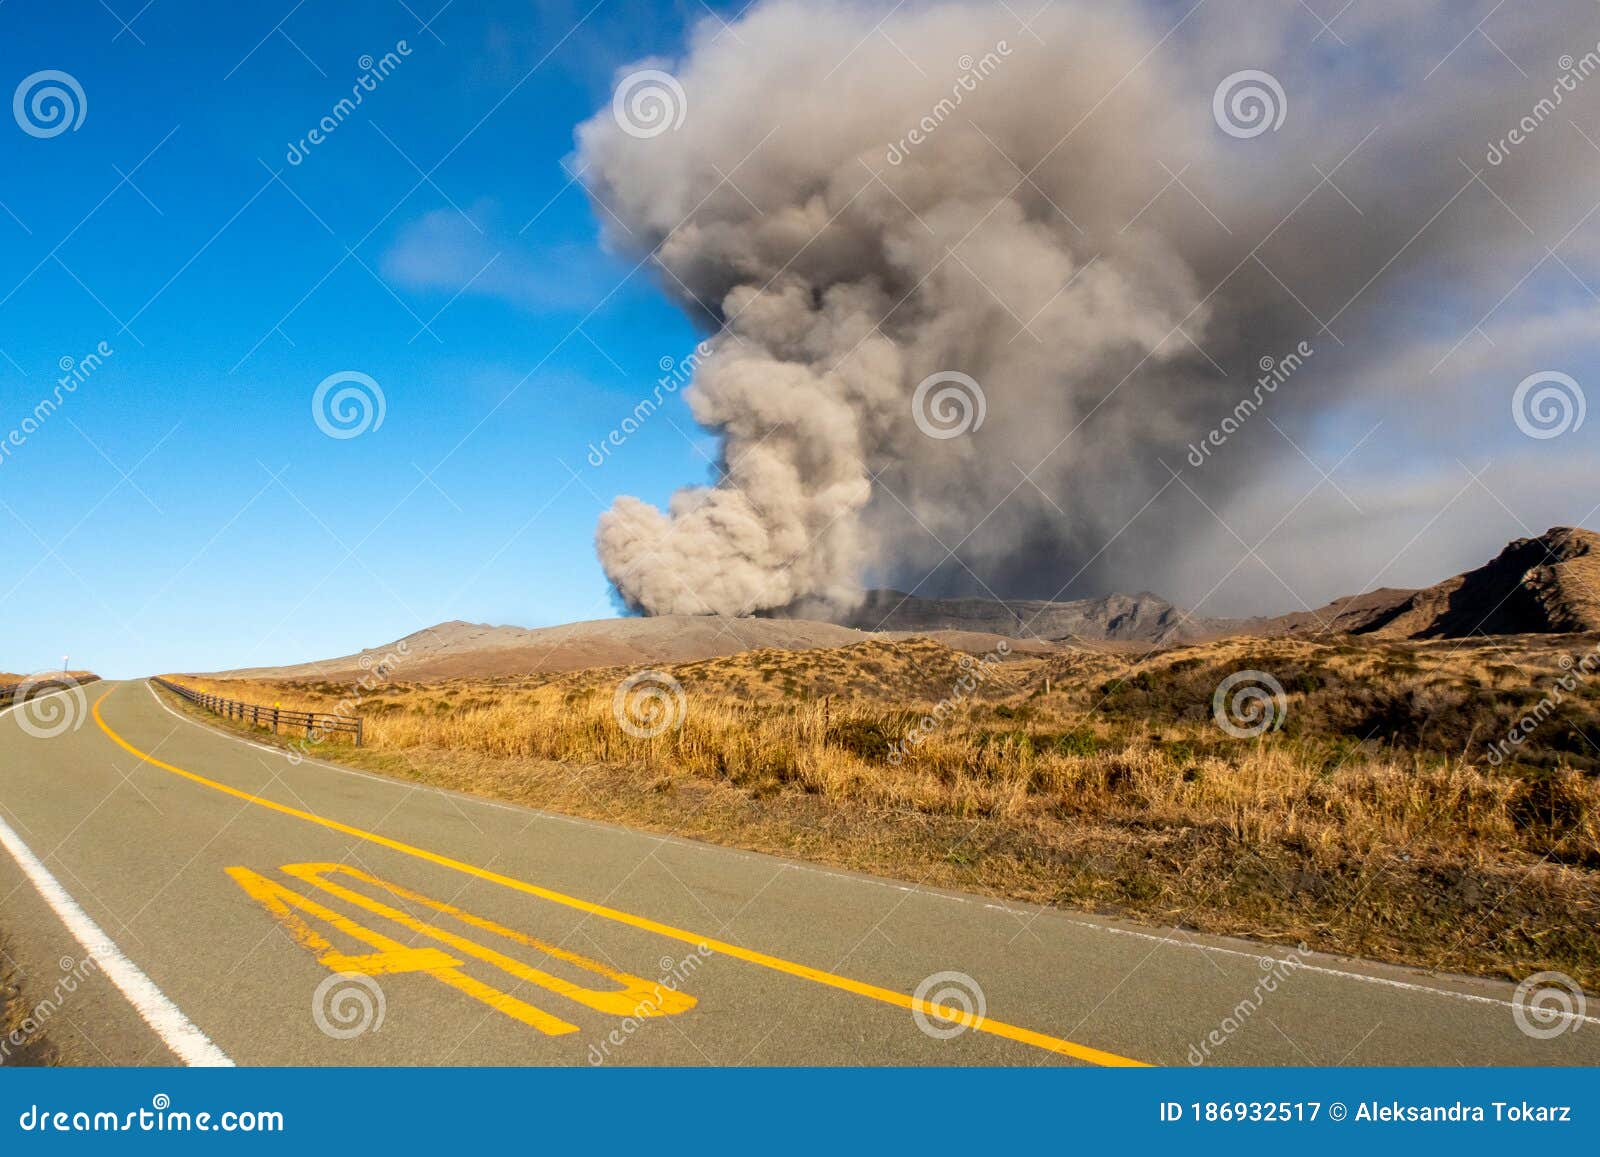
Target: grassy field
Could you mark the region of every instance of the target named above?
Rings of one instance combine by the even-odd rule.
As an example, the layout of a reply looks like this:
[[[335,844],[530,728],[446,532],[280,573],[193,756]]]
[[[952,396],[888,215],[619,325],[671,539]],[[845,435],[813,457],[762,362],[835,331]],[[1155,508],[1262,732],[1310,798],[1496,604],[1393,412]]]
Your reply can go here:
[[[618,692],[633,670],[592,670],[556,676],[409,684],[371,675],[361,686],[181,680],[244,700],[364,716],[367,747],[331,741],[309,746],[311,754],[430,784],[933,884],[1451,970],[1514,977],[1553,967],[1600,988],[1600,638],[1568,636],[1429,643],[1233,639],[1139,657],[1080,651],[1046,656],[966,656],[925,639],[800,653],[762,651],[668,668]],[[1248,697],[1215,715],[1216,688],[1240,671],[1248,688],[1269,675],[1283,691],[1266,716],[1253,715]],[[1526,717],[1529,733],[1513,745],[1506,735]]]
[[[0,707],[8,706],[26,683],[29,695],[36,696],[58,689],[95,682],[99,679],[98,675],[87,671],[58,671],[27,676],[0,672]]]
[[[13,686],[32,679],[36,682],[91,682],[99,677],[90,671],[53,671],[32,676],[5,672],[0,672],[0,686]]]

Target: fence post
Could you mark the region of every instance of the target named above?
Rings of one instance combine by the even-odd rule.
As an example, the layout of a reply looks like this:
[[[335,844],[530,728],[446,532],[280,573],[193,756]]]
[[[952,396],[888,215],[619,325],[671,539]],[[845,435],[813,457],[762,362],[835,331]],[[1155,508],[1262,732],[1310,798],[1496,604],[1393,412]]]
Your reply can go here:
[[[328,731],[346,731],[353,735],[355,747],[363,747],[365,738],[364,719],[359,716],[350,717],[329,713],[288,711],[289,718],[285,721],[283,710],[276,704],[270,707],[261,704],[229,699],[209,693],[196,691],[157,679],[155,681],[189,701],[226,718],[249,722],[252,726],[264,728],[270,724],[274,734],[283,734],[284,725],[293,727],[296,716],[303,718],[305,738],[311,741],[317,728],[316,719],[320,713],[330,720]]]

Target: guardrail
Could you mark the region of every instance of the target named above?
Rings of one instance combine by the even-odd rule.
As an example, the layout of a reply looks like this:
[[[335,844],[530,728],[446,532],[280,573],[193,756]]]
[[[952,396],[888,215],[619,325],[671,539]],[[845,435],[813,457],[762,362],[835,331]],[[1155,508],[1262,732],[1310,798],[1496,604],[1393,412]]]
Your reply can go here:
[[[229,699],[205,692],[200,692],[157,676],[153,681],[187,701],[221,716],[271,730],[280,734],[286,729],[291,733],[302,731],[307,740],[330,734],[350,734],[357,748],[363,745],[363,723],[362,718],[331,713],[298,711]]]
[[[85,685],[97,681],[100,677],[92,675],[84,678],[54,677],[39,676],[17,683],[0,685],[0,709],[11,705],[19,692],[25,688],[36,694]]]

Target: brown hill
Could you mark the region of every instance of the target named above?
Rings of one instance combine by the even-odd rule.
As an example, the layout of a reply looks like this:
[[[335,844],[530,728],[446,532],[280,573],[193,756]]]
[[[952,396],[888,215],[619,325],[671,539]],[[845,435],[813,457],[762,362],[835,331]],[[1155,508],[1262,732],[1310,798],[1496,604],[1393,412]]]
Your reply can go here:
[[[355,677],[387,663],[390,677],[411,681],[457,677],[547,673],[589,668],[693,661],[765,647],[799,650],[847,645],[867,636],[832,624],[789,622],[782,623],[711,616],[662,616],[658,617],[587,621],[539,629],[449,621],[414,633],[389,644],[330,659],[277,667],[250,668],[219,673],[227,676],[294,679]]]
[[[1396,614],[1373,626],[1372,632],[1387,637],[1428,638],[1460,638],[1475,634],[1563,633],[1600,630],[1600,536],[1578,528],[1554,528],[1538,538],[1516,540],[1487,565],[1416,593],[1396,610]]]
[[[1272,634],[1344,633],[1406,639],[1450,639],[1484,635],[1572,633],[1600,630],[1600,535],[1584,529],[1557,527],[1538,537],[1515,540],[1488,564],[1420,590],[1384,589],[1339,599],[1315,612],[1304,612],[1250,624],[1249,633]]]
[[[276,667],[259,667],[212,673],[220,677],[350,681],[385,665],[387,678],[411,682],[466,677],[548,674],[585,669],[687,663],[763,649],[795,652],[840,647],[876,638],[893,640],[906,636],[886,633],[876,635],[830,623],[809,621],[678,615],[589,621],[536,629],[450,621],[414,633],[391,643],[336,658]],[[999,639],[991,634],[944,630],[933,635],[954,649],[978,654],[993,649]],[[1018,650],[1054,650],[1047,644],[1017,644]]]
[[[1315,610],[1296,612],[1271,618],[1250,620],[1243,624],[1240,633],[1272,636],[1370,633],[1376,625],[1386,621],[1403,605],[1420,593],[1416,589],[1380,588],[1360,595],[1343,596]]]

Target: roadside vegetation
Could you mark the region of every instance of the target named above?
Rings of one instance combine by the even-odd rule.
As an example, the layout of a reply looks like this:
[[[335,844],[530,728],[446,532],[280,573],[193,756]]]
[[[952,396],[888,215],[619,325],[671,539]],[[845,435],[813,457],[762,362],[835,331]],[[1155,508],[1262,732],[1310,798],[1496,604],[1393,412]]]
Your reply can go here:
[[[30,697],[45,694],[55,690],[92,683],[99,679],[99,675],[86,671],[60,671],[29,676],[0,672],[0,709],[9,706],[15,699],[17,695],[25,686]]]
[[[973,658],[928,640],[874,641],[822,652],[759,651],[664,669],[657,716],[617,712],[617,687],[632,669],[421,684],[264,683],[178,679],[246,701],[363,715],[367,747],[318,743],[309,753],[440,786],[943,886],[1450,970],[1513,977],[1555,968],[1600,989],[1600,678],[1580,666],[1600,637],[1531,637],[1425,643],[1234,639],[1143,655],[1089,651]],[[1284,690],[1276,726],[1243,738],[1219,726],[1212,707],[1217,685],[1238,671],[1267,672]],[[1501,742],[1524,717],[1537,722],[1519,744]],[[652,736],[651,721],[676,722]]]
[[[40,683],[54,682],[63,683],[86,683],[96,681],[99,677],[91,671],[68,671],[51,672],[43,674],[28,675],[5,672],[0,672],[0,687],[14,687],[30,680]]]

